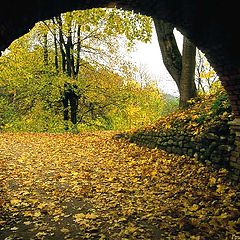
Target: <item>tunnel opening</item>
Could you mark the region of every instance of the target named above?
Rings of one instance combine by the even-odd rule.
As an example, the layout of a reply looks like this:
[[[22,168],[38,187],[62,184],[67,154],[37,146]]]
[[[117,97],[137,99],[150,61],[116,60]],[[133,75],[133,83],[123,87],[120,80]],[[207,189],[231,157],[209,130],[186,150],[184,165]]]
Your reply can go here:
[[[6,4],[1,8],[0,27],[0,47],[3,51],[14,39],[27,32],[29,28],[33,26],[35,22],[49,18],[62,12],[77,9],[87,9],[95,7],[108,7],[115,6],[123,9],[130,10],[172,23],[181,33],[189,38],[201,51],[205,53],[207,57],[219,76],[222,83],[227,92],[231,103],[232,109],[236,119],[232,123],[234,130],[238,132],[239,126],[240,106],[240,82],[239,84],[240,72],[239,68],[240,62],[239,57],[240,53],[238,45],[239,39],[239,34],[235,31],[234,24],[238,15],[237,8],[234,4],[228,5],[214,1],[197,1],[193,3],[186,0],[178,1],[161,1],[148,3],[147,1],[134,1],[130,2],[121,0],[117,2],[107,1],[73,1],[69,3],[62,1],[51,3],[44,1],[21,2],[15,3],[15,10],[11,11],[10,4]],[[239,155],[233,156],[232,165],[236,170],[236,174],[240,175],[239,164]],[[238,149],[240,138],[237,132],[236,147],[236,153],[240,153]]]

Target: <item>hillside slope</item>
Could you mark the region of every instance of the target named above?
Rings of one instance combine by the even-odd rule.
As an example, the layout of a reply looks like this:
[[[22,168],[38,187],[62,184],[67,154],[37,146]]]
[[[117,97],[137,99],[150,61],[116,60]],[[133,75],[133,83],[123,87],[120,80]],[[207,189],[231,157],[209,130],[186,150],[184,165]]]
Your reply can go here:
[[[231,111],[231,107],[228,100],[225,91],[221,88],[207,95],[199,96],[196,100],[192,100],[188,109],[184,110],[178,110],[166,116],[161,118],[155,123],[140,129],[129,131],[127,134],[130,141],[153,148],[158,148],[163,149],[169,152],[181,155],[187,155],[207,163],[211,163],[216,166],[225,167],[230,169],[229,162],[231,152],[234,148],[234,142],[235,136],[230,130],[229,122],[233,120],[233,116]]]

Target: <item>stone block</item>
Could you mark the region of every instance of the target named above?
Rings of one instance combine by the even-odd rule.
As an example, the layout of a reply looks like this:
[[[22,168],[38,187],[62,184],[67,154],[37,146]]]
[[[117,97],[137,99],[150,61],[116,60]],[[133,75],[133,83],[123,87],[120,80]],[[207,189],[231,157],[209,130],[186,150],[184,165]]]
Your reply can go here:
[[[232,151],[231,153],[231,157],[235,158],[235,159],[239,158],[240,153],[237,151]]]
[[[180,141],[178,142],[178,146],[182,148],[183,147],[183,143],[184,142]]]
[[[188,155],[192,157],[193,157],[194,153],[193,149],[188,149],[187,154]]]
[[[235,169],[240,170],[240,163],[232,162],[230,162],[230,166],[234,168]]]
[[[166,149],[167,151],[171,153],[172,151],[172,147],[168,146]]]
[[[212,140],[219,140],[219,136],[213,133],[206,133],[204,136],[205,139]]]
[[[183,154],[187,154],[188,149],[186,148],[182,148],[182,150]]]
[[[237,158],[233,156],[230,157],[230,162],[237,162]]]
[[[230,152],[232,149],[232,147],[228,145],[221,145],[217,148],[221,151]]]
[[[238,182],[240,178],[240,176],[236,174],[232,174],[234,173],[230,174],[230,180],[231,178],[234,182]]]

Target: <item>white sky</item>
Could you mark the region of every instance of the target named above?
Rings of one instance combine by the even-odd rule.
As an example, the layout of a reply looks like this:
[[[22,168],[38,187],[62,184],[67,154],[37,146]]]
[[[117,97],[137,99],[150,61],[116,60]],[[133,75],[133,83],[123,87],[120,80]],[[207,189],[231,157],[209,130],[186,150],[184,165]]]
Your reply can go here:
[[[178,91],[175,83],[172,78],[169,74],[165,67],[161,56],[161,52],[158,43],[157,36],[154,28],[153,30],[153,34],[151,43],[145,43],[139,42],[139,43],[136,47],[136,51],[134,51],[131,55],[133,59],[136,63],[139,68],[142,64],[146,70],[147,69],[150,74],[152,75],[153,79],[156,79],[161,90],[165,92],[173,95],[178,96]],[[174,31],[174,32],[180,51],[182,51],[182,44],[183,38],[182,34],[175,30]]]

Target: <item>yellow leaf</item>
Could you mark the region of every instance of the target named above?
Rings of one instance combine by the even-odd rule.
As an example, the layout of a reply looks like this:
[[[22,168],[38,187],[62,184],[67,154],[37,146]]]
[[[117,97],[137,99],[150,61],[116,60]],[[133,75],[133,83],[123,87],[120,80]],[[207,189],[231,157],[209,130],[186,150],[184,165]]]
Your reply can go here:
[[[193,240],[201,240],[201,237],[199,236],[191,236],[190,239]]]
[[[209,182],[211,186],[212,186],[216,184],[216,178],[212,177],[210,177]]]
[[[124,217],[122,217],[118,219],[118,222],[124,222],[128,220]]]
[[[78,176],[79,173],[74,171],[71,173],[73,176]]]
[[[197,204],[193,204],[189,209],[191,211],[197,211],[199,207]]]
[[[10,230],[14,231],[18,230],[18,227],[14,227],[10,228]]]
[[[39,201],[36,199],[29,199],[28,201],[32,203],[33,204],[35,204]]]
[[[170,129],[171,128],[171,124],[170,123],[166,123],[165,128],[166,129]]]
[[[24,214],[25,218],[26,217],[32,216],[32,212],[30,211],[25,211]]]
[[[11,200],[10,201],[11,205],[14,205],[12,206],[17,205],[21,202],[19,199],[13,199]]]
[[[194,120],[198,118],[198,115],[197,116],[196,114],[191,116],[192,118],[192,120]]]
[[[98,235],[100,236],[100,239],[98,240],[102,240],[107,239],[106,235],[102,234]]]
[[[158,172],[155,170],[154,169],[151,173],[151,176],[154,177],[156,176]]]
[[[127,229],[128,234],[129,233],[133,233],[137,231],[137,228],[133,226],[129,226]]]
[[[97,215],[93,213],[89,213],[85,215],[85,218],[90,219],[96,219],[97,217]]]
[[[41,238],[42,240],[42,237],[46,236],[48,234],[45,232],[38,232],[36,235],[37,238]]]
[[[48,205],[45,203],[40,203],[37,207],[37,208],[42,209]]]
[[[26,225],[27,225],[27,226],[31,224],[33,222],[27,221],[22,223]]]
[[[218,186],[217,184],[217,188],[216,192],[221,194],[225,192],[225,187],[223,185],[219,184]]]
[[[187,239],[184,233],[182,232],[180,232],[177,237],[177,239],[182,240],[186,240]]]
[[[200,133],[200,129],[197,128],[193,133],[193,135],[198,135]]]
[[[228,173],[227,169],[221,168],[219,171],[220,174],[224,174],[224,175]]]
[[[85,214],[83,213],[78,213],[80,214],[75,214],[73,217],[76,219],[73,221],[79,222],[83,220],[84,217],[85,219]]]
[[[60,220],[60,216],[54,216],[53,219],[55,222],[59,221]]]
[[[40,217],[41,216],[41,212],[39,210],[35,212],[34,212],[33,216],[36,217]]]
[[[217,216],[217,218],[222,219],[224,219],[228,217],[228,214],[226,213],[222,213],[221,215]]]
[[[65,234],[69,233],[70,231],[70,230],[64,227],[60,229],[61,232]]]

